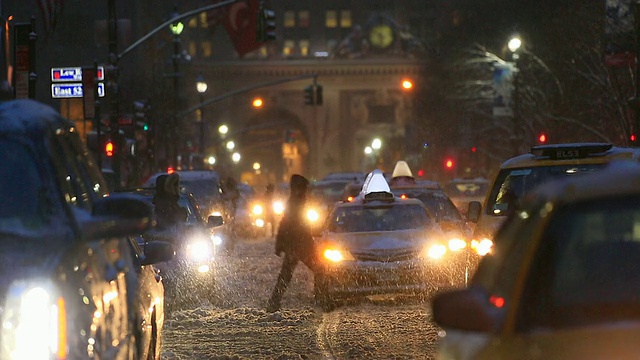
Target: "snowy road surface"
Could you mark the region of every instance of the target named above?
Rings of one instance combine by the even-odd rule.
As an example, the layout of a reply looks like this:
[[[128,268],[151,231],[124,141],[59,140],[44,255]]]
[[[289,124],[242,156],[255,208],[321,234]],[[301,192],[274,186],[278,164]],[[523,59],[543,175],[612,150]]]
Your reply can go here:
[[[439,328],[431,323],[428,304],[407,300],[399,302],[387,297],[343,306],[327,314],[313,304],[313,275],[302,263],[297,268],[292,282],[284,298],[281,311],[269,314],[263,310],[278,275],[281,259],[273,254],[273,241],[268,239],[256,241],[240,241],[231,255],[222,258],[213,294],[196,305],[172,303],[173,308],[167,316],[165,325],[162,356],[162,360],[214,359],[433,359]]]

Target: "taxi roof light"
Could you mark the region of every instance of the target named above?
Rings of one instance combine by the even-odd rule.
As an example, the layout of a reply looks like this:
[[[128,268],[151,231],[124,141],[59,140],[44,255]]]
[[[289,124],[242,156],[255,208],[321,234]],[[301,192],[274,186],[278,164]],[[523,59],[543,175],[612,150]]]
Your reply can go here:
[[[361,193],[364,201],[372,201],[376,200],[389,201],[393,201],[395,196],[391,192],[390,188],[381,170],[375,168],[367,177],[363,185]]]
[[[577,143],[573,144],[562,144],[542,145],[531,147],[531,154],[532,154],[541,159],[550,159],[554,160],[563,159],[568,159],[585,158],[591,156],[597,156],[611,149],[614,145],[607,143]]]

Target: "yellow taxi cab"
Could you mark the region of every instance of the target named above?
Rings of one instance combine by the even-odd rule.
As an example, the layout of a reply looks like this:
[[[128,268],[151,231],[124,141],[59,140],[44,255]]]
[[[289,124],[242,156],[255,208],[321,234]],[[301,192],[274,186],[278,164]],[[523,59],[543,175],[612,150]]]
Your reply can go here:
[[[318,252],[318,266],[315,273],[315,294],[317,303],[326,311],[332,309],[342,300],[380,294],[395,294],[399,293],[422,296],[434,286],[446,281],[449,275],[447,271],[455,259],[453,254],[448,254],[445,237],[437,223],[429,215],[423,203],[416,199],[402,199],[393,195],[381,170],[374,170],[365,181],[361,194],[351,202],[341,202],[336,204],[327,218],[320,235],[315,238]]]
[[[478,202],[470,202],[467,217],[470,222],[476,223],[472,237],[472,246],[480,257],[491,251],[493,236],[508,214],[522,196],[546,181],[559,178],[579,176],[600,170],[608,163],[614,160],[632,159],[637,161],[640,157],[640,149],[619,147],[605,143],[566,143],[535,146],[531,148],[531,152],[509,159],[502,164],[492,183],[483,205]]]
[[[443,329],[438,347],[438,359],[499,359],[503,358],[538,359],[636,359],[640,353],[640,259],[640,165],[631,161],[613,163],[595,173],[579,177],[567,177],[549,182],[525,196],[496,234],[494,251],[482,259],[475,274],[467,288],[437,294],[432,301],[433,319]]]

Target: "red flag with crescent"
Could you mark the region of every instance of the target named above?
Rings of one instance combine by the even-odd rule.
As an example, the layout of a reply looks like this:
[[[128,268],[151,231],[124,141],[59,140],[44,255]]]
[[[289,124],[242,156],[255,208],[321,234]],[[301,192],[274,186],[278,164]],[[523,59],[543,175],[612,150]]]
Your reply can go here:
[[[260,5],[259,0],[248,0],[244,1],[239,1],[228,6],[221,10],[211,13],[209,19],[218,22],[222,22],[233,44],[236,51],[240,57],[261,47],[263,44],[257,41],[257,26],[259,10]]]

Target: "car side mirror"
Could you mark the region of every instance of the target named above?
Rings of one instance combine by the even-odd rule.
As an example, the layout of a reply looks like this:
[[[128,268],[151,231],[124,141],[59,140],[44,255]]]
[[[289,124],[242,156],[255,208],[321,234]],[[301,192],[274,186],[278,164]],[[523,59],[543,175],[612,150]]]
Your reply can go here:
[[[143,249],[144,257],[142,261],[142,265],[149,265],[172,260],[176,254],[175,250],[172,244],[164,241],[152,241],[144,244]]]
[[[483,289],[476,287],[469,287],[444,292],[436,295],[432,301],[432,309],[434,320],[437,324],[443,328],[477,332],[489,332],[494,330],[498,327],[499,310],[491,305],[488,300],[489,296]]]
[[[467,218],[470,222],[476,223],[478,222],[480,217],[482,208],[482,204],[478,201],[472,201],[468,203]]]
[[[212,215],[208,217],[207,222],[207,226],[210,228],[217,227],[223,225],[224,223],[223,217],[219,215]]]

